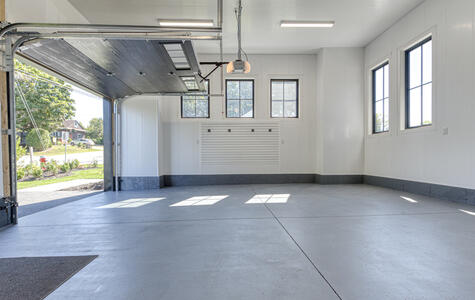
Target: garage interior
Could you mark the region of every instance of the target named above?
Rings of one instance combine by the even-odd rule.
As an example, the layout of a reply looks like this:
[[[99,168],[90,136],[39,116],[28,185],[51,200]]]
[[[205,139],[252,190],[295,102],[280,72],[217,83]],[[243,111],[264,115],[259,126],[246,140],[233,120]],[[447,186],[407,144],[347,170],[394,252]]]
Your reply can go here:
[[[0,76],[2,177],[0,215],[0,299],[472,299],[475,292],[475,120],[475,0],[330,1],[170,0],[1,0],[0,5],[2,58]],[[18,218],[15,152],[15,110],[13,61],[14,57],[104,98],[104,192]]]

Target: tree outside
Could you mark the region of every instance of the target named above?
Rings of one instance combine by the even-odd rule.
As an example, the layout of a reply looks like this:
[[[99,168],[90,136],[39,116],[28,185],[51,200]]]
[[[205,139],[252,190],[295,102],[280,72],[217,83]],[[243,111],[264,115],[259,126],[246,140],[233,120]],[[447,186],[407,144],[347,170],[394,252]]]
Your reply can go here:
[[[91,139],[92,139],[95,144],[99,145],[103,145],[103,120],[100,118],[94,118],[90,120],[89,125],[87,128],[86,136]]]
[[[33,120],[38,128],[51,132],[55,131],[61,125],[63,121],[72,118],[75,114],[74,99],[71,98],[71,87],[61,80],[47,74],[35,68],[25,64],[15,59],[16,80],[15,93],[17,115],[16,113],[17,122],[16,126],[18,134],[26,135],[35,128]]]
[[[42,151],[46,150],[51,147],[52,143],[51,142],[50,134],[47,130],[43,129],[34,129],[30,131],[26,137],[26,143],[28,147],[32,147],[36,151]]]

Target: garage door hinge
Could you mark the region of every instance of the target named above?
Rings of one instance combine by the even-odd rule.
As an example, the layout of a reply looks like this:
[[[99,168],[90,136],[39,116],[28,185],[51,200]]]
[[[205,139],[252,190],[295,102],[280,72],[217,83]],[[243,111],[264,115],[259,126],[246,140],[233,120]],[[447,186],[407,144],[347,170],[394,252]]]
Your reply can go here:
[[[8,206],[13,207],[17,207],[18,205],[18,203],[11,197],[4,197],[1,199],[5,202],[4,203],[8,204]]]
[[[13,134],[13,130],[11,129],[2,129],[1,132],[2,135],[11,135]]]

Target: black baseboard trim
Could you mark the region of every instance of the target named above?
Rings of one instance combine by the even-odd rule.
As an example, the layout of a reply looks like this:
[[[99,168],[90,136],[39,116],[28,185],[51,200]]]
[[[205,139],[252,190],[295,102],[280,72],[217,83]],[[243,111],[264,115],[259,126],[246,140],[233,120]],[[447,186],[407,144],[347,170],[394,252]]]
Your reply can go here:
[[[124,191],[135,190],[143,190],[154,189],[173,186],[189,186],[212,185],[226,185],[249,184],[280,184],[303,183],[316,183],[325,185],[338,184],[363,184],[363,175],[331,175],[309,174],[221,174],[219,175],[164,175],[157,177],[120,177],[119,184],[119,188]]]
[[[156,176],[146,176],[138,177],[128,176],[126,177],[119,177],[119,190],[124,191],[136,191],[145,190],[158,189],[164,186],[162,184],[163,178]]]
[[[248,184],[274,184],[297,183],[315,183],[315,174],[230,174],[228,175],[164,175],[164,182],[165,186],[185,186],[208,185],[225,185]]]
[[[383,187],[414,194],[421,195],[454,202],[466,204],[475,205],[475,190],[471,189],[456,187],[435,184],[411,181],[375,176],[365,175],[363,178],[365,184]]]
[[[363,176],[361,175],[324,175],[316,174],[315,177],[315,183],[324,185],[345,184],[362,184],[363,182]]]

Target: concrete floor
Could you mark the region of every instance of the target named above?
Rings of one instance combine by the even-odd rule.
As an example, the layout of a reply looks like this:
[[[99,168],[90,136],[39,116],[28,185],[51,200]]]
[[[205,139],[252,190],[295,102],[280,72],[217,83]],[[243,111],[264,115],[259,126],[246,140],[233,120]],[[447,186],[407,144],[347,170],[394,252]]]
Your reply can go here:
[[[166,188],[158,191],[103,193],[36,213],[20,219],[20,224],[0,231],[0,257],[74,255],[99,254],[98,258],[57,289],[47,299],[339,299],[472,299],[475,292],[475,212],[475,207],[462,205],[365,185],[347,185],[329,186],[292,184],[288,185],[256,185]]]

